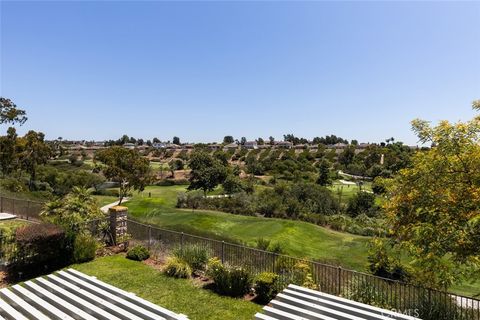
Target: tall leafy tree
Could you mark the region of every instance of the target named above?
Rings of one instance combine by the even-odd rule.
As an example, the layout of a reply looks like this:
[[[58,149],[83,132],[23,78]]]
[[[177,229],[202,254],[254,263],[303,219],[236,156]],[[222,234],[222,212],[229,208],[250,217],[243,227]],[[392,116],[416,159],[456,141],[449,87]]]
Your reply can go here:
[[[174,135],[172,142],[174,144],[180,145],[181,144],[180,139],[179,137],[175,136]]]
[[[223,139],[223,143],[226,144],[230,144],[234,142],[234,140],[233,136],[229,135],[225,136]]]
[[[457,280],[473,274],[478,278],[480,267],[480,115],[470,121],[454,123],[443,121],[433,127],[426,121],[417,119],[412,122],[412,126],[421,143],[430,143],[435,146],[427,151],[417,152],[413,157],[410,167],[400,170],[387,187],[391,198],[385,204],[388,221],[391,226],[390,233],[395,247],[405,250],[414,258],[412,264],[415,277],[422,283],[435,287],[447,287]],[[476,110],[480,110],[480,102],[475,102],[473,106]]]
[[[3,175],[7,175],[11,173],[14,169],[16,165],[15,163],[17,159],[16,147],[17,141],[17,134],[15,128],[11,127],[7,129],[7,136],[0,136],[0,168]]]
[[[17,108],[16,104],[9,99],[0,96],[0,124],[8,123],[13,124],[17,123],[22,124],[27,121],[26,112],[23,110]]]
[[[330,164],[327,159],[323,159],[320,161],[319,168],[319,176],[316,183],[322,186],[326,186],[331,184],[330,171]]]
[[[34,186],[34,182],[36,178],[37,166],[47,163],[52,154],[52,149],[45,142],[43,133],[31,130],[23,137],[19,141],[19,148],[21,151],[19,155],[21,167],[28,173],[30,174],[29,187],[32,190]]]
[[[270,145],[274,145],[275,139],[273,136],[270,136],[269,139],[269,143]]]
[[[99,206],[96,200],[86,188],[74,187],[70,193],[62,199],[52,201],[45,204],[40,215],[46,220],[50,222],[61,226],[68,230],[76,231],[80,224],[91,220],[101,218],[105,215],[100,211]]]
[[[220,161],[204,151],[200,150],[193,152],[190,157],[189,166],[191,170],[189,181],[190,181],[189,190],[203,190],[204,194],[214,189],[219,184],[223,183],[227,175],[227,169]]]
[[[151,170],[149,164],[149,160],[141,156],[137,150],[128,149],[118,146],[114,146],[107,149],[102,150],[97,153],[95,157],[95,161],[100,161],[104,165],[100,168],[106,178],[119,183],[119,204],[121,204],[123,199],[132,189],[134,190],[143,191],[145,187],[151,182],[152,178]]]

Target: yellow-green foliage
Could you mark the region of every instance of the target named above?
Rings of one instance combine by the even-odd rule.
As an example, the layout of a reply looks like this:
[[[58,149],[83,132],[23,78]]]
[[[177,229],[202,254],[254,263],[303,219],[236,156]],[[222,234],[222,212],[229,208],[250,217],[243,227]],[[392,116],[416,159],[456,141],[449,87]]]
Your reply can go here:
[[[169,257],[166,262],[163,270],[166,275],[177,278],[188,278],[192,275],[192,271],[189,265],[184,261],[176,257]]]
[[[279,276],[276,273],[265,272],[258,275],[255,280],[255,284],[254,288],[257,295],[257,301],[261,303],[267,303],[274,298],[278,291],[277,284]]]
[[[388,185],[389,201],[385,201],[385,208],[391,228],[390,233],[397,243],[413,257],[412,264],[415,278],[421,283],[440,288],[451,285],[454,281],[465,276],[467,270],[473,274],[480,268],[480,208],[480,115],[470,121],[455,123],[442,121],[435,127],[430,126],[428,122],[421,120],[414,120],[411,124],[421,143],[434,144],[429,150],[417,152],[412,159],[412,166],[402,170]]]

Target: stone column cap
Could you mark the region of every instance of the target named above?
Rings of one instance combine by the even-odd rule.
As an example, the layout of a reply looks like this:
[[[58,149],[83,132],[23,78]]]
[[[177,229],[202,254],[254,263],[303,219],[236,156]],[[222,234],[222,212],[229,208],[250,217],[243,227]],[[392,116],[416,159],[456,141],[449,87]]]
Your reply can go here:
[[[127,211],[128,209],[127,207],[123,206],[122,206],[116,205],[118,206],[114,206],[109,208],[109,212],[120,212]]]

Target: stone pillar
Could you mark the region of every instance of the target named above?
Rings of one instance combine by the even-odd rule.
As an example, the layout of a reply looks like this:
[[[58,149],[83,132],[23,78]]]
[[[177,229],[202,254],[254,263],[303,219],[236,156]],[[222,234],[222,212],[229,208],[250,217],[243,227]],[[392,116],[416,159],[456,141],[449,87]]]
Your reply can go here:
[[[127,218],[128,208],[123,206],[114,206],[109,209],[110,223],[110,231],[112,238],[113,245],[117,245],[117,239],[123,236],[126,236],[127,232]]]

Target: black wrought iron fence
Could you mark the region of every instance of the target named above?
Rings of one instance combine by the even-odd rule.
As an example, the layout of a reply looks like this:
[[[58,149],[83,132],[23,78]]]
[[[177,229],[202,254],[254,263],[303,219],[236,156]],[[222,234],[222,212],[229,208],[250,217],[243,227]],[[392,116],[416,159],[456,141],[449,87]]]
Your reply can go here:
[[[28,220],[40,220],[40,213],[44,204],[43,202],[21,199],[0,196],[0,212],[13,214],[20,218]]]
[[[480,320],[480,300],[475,298],[462,296],[444,291],[439,291],[376,276],[314,261],[287,256],[240,245],[160,228],[138,222],[128,219],[128,231],[131,235],[134,242],[139,242],[148,247],[154,255],[159,254],[165,254],[173,248],[190,244],[200,246],[208,251],[211,257],[217,257],[224,263],[246,268],[254,275],[264,272],[272,272],[279,275],[280,290],[290,283],[305,285],[305,279],[302,272],[308,269],[310,286],[326,293],[385,308],[424,319],[441,320]]]

